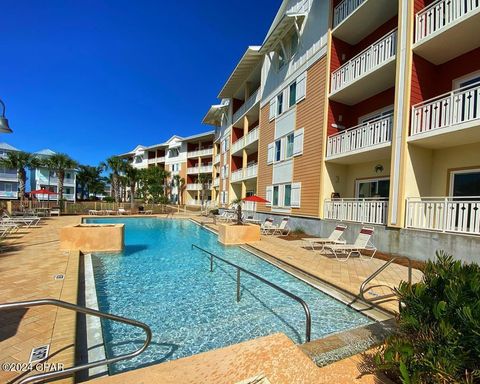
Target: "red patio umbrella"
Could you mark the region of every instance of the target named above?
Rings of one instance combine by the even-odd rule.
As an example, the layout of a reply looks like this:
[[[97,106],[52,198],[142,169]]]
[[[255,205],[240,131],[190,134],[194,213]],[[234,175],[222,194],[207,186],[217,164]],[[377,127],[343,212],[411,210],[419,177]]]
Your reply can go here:
[[[256,195],[251,195],[253,196],[249,196],[242,199],[242,201],[255,203],[254,207],[253,214],[252,218],[255,218],[256,208],[256,204],[259,203],[268,203],[269,201],[261,197]]]
[[[249,196],[242,199],[244,201],[248,201],[258,203],[268,203],[269,201],[261,197],[256,195],[251,195],[253,196]]]
[[[30,192],[31,194],[36,195],[40,194],[47,195],[57,195],[58,193],[45,189],[41,189],[37,190],[34,190]]]

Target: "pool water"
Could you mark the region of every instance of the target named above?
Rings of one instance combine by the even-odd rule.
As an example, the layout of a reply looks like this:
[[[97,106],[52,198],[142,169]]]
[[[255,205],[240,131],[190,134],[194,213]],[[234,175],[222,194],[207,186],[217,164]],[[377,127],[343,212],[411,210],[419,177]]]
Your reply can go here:
[[[92,255],[96,288],[100,310],[142,321],[151,327],[153,334],[152,344],[145,352],[133,360],[117,363],[110,367],[112,373],[188,356],[282,331],[296,343],[305,343],[305,313],[299,303],[243,273],[241,281],[241,301],[236,303],[236,269],[220,261],[215,261],[214,272],[210,272],[209,256],[190,247],[195,244],[247,269],[299,296],[309,305],[312,317],[312,340],[333,333],[371,323],[370,319],[287,273],[239,247],[225,247],[218,243],[216,235],[188,220],[164,220],[153,218],[103,218],[99,219],[87,219],[87,223],[125,223],[125,250],[121,253]],[[105,320],[102,324],[107,356],[110,357],[129,352],[142,345],[144,338],[143,330],[115,322]]]

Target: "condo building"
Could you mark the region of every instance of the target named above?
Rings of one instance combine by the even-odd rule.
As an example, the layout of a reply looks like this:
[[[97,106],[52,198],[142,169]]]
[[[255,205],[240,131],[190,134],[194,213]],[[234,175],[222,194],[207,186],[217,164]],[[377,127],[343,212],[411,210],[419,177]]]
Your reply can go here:
[[[261,45],[248,47],[218,95],[219,102],[211,106],[202,122],[215,126],[213,188],[212,195],[219,207],[226,207],[238,199],[255,193],[269,201],[256,209],[266,216],[290,216],[294,225],[324,236],[337,221],[347,222],[355,230],[366,224],[375,226],[377,243],[382,251],[401,254],[415,240],[420,252],[427,250],[431,253],[438,248],[453,249],[466,259],[480,241],[480,48],[480,2],[476,0],[284,0]]]
[[[19,197],[18,188],[19,186],[18,173],[16,169],[9,169],[4,167],[0,167],[0,199],[16,199]],[[0,143],[0,157],[5,158],[7,157],[9,152],[18,152],[20,150],[6,143]]]
[[[213,191],[212,181],[213,165],[213,149],[214,130],[187,137],[174,136],[164,143],[148,146],[139,145],[131,151],[118,156],[128,160],[133,167],[141,169],[152,167],[159,167],[171,173],[166,184],[166,190],[171,202],[197,206],[201,206],[203,201],[203,206],[211,206]]]
[[[46,167],[38,167],[30,170],[30,186],[32,191],[34,190],[45,189],[58,194],[58,178],[56,173]],[[69,201],[76,202],[76,169],[70,169],[65,172],[64,182],[63,199]],[[55,152],[49,149],[45,149],[32,154],[39,158],[46,158],[55,154]],[[38,194],[34,196],[39,200],[56,200],[60,197],[57,195],[48,195]]]

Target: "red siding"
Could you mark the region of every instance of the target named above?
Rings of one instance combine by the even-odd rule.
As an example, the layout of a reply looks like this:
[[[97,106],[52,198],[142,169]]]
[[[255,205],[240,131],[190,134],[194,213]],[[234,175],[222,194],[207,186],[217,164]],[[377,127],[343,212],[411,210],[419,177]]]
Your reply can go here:
[[[235,171],[242,168],[242,164],[243,160],[242,157],[236,156],[232,156],[231,159],[231,171]]]
[[[331,72],[335,71],[337,69],[347,61],[348,61],[351,56],[352,46],[347,43],[332,36],[331,64],[330,68]],[[342,61],[342,55],[345,55],[345,59]]]
[[[389,20],[374,31],[358,43],[355,46],[352,52],[352,57],[359,53],[393,30],[398,27],[398,18],[399,17],[395,16]]]

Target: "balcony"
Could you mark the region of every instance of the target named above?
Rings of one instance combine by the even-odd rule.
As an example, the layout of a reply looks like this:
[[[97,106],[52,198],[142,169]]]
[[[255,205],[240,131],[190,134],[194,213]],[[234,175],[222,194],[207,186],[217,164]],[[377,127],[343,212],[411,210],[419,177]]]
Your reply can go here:
[[[412,116],[411,129],[409,141],[419,145],[431,148],[439,148],[465,144],[473,142],[480,141],[480,130],[478,129],[480,125],[480,83],[467,86],[412,106]]]
[[[480,35],[477,28],[480,24],[480,2],[476,0],[439,0],[434,2],[416,14],[415,19],[415,43],[412,48],[416,54],[437,65],[444,63],[460,55],[480,46]]]
[[[252,145],[258,141],[259,135],[259,128],[257,127],[252,130],[246,135],[245,135],[233,143],[231,149],[231,154],[233,155],[237,153],[243,149],[252,147]]]
[[[345,130],[337,133],[328,137],[326,159],[339,163],[348,163],[381,159],[389,156],[392,135],[393,119],[393,114],[391,114]]]
[[[8,173],[0,172],[0,180],[17,181],[18,181],[18,177],[17,172],[13,173]]]
[[[220,181],[220,180],[218,177],[214,179],[213,182],[213,187],[219,187]]]
[[[202,166],[199,167],[199,173],[212,173],[213,171],[213,167],[210,163],[210,165],[206,165]]]
[[[344,0],[335,7],[333,17],[333,26],[332,35],[352,45],[356,44],[398,13],[398,0]]]
[[[252,178],[256,178],[258,174],[258,164],[254,164],[244,168],[240,169],[231,173],[230,183],[236,182],[239,182],[245,180],[251,179]]]
[[[17,199],[18,197],[18,192],[16,191],[0,191],[0,199]]]
[[[207,149],[203,149],[187,152],[187,157],[201,157],[212,156],[213,154],[213,148],[205,148]]]
[[[214,164],[216,164],[220,163],[220,154],[217,154],[214,158]]]
[[[406,227],[410,228],[428,230],[442,232],[450,232],[474,235],[480,235],[480,197],[476,196],[459,198],[453,197],[423,197],[407,198],[406,217]]]
[[[53,176],[50,177],[41,175],[37,180],[36,179],[37,184],[47,185],[56,186],[58,185],[58,178]],[[75,185],[75,179],[73,178],[64,178],[64,185],[73,186]]]
[[[330,99],[348,105],[353,105],[385,90],[393,86],[395,82],[395,65],[397,34],[397,30],[394,30],[364,50],[332,73],[331,78],[331,88]]]
[[[260,102],[260,94],[259,89],[255,90],[251,95],[245,102],[233,115],[233,124],[234,124],[241,118],[253,107],[258,103]]]
[[[350,198],[348,199],[326,199],[324,205],[324,218],[339,221],[348,221],[369,224],[387,225],[388,205],[388,199],[371,198],[359,199]]]
[[[202,189],[202,184],[198,183],[189,183],[186,185],[186,189],[189,191],[201,191]],[[210,190],[212,188],[212,184],[207,184],[205,187],[206,190]]]

